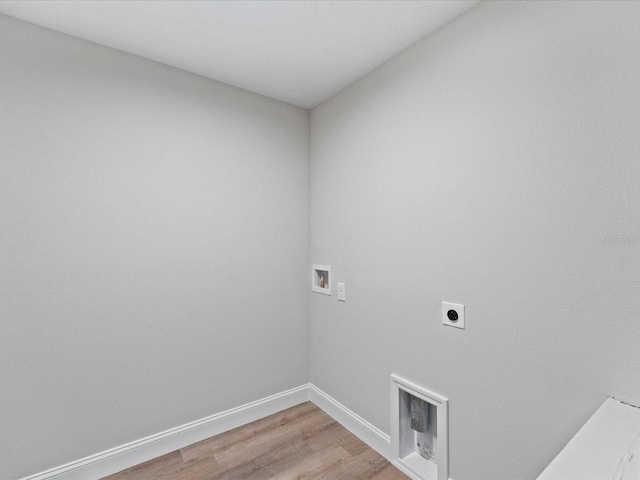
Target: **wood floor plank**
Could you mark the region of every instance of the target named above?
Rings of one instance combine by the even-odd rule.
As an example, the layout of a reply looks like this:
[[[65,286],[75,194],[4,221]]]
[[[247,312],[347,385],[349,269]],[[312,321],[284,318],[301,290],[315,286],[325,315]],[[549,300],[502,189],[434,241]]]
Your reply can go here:
[[[331,478],[330,472],[340,464],[349,461],[351,456],[342,448],[337,446],[327,448],[321,452],[312,454],[293,465],[286,471],[273,476],[271,480],[309,480],[313,478]]]
[[[244,480],[258,478],[262,479],[271,478],[289,470],[298,463],[302,462],[313,453],[306,445],[299,443],[290,443],[252,458],[245,462],[239,462],[232,467],[221,471],[220,480]]]
[[[212,456],[217,452],[219,456],[223,452],[243,443],[257,435],[297,420],[309,414],[317,412],[317,407],[309,402],[305,403],[229,431],[202,441],[184,448],[180,450],[185,462],[187,462],[191,459],[206,456]]]
[[[219,464],[224,468],[228,468],[275,451],[288,449],[288,447],[303,444],[303,435],[302,431],[306,428],[313,430],[314,426],[318,428],[317,424],[325,420],[323,416],[323,412],[319,411],[300,417],[296,422],[289,422],[281,425],[276,428],[264,429],[261,432],[245,440],[226,447],[216,452],[215,457]]]
[[[353,456],[359,455],[361,453],[368,450],[371,450],[370,447],[354,435],[349,432],[345,430],[348,434],[342,439],[341,446]]]
[[[182,469],[176,472],[176,478],[170,480],[208,480],[213,478],[217,478],[220,473],[220,467],[214,457],[210,456],[196,459],[193,459],[188,462],[184,462]]]
[[[347,462],[342,462],[334,467],[325,475],[321,474],[309,476],[309,480],[319,480],[329,478],[333,480],[367,480],[380,471],[390,463],[387,460],[372,449],[369,449],[349,458],[351,459]]]
[[[371,477],[367,480],[406,480],[407,477],[399,470],[389,463],[387,466]]]
[[[333,446],[339,446],[344,447],[345,444],[348,444],[357,438],[338,423],[334,421],[331,425],[329,425],[318,434],[304,439],[314,452],[320,452],[327,448],[331,448]],[[345,450],[351,455],[348,450],[343,448]]]
[[[180,470],[183,465],[182,459],[179,452],[175,451],[135,466],[105,478],[112,480],[129,480],[134,479],[145,480],[149,479],[160,480],[169,480],[171,475]]]
[[[223,452],[243,443],[257,435],[297,420],[309,414],[316,412],[317,408],[309,402],[305,403],[229,431],[202,441],[184,448],[180,450],[185,462],[187,462],[194,458],[199,458],[205,456],[212,456],[217,452],[220,456],[222,451]]]
[[[386,460],[313,404],[308,402],[205,440],[110,476],[102,480],[403,480],[408,478]]]

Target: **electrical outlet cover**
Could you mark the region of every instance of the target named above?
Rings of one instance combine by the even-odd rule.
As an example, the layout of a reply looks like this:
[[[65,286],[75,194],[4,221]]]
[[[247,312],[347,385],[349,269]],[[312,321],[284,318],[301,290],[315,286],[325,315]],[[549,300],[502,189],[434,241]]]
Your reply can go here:
[[[442,324],[445,325],[461,329],[465,329],[465,306],[461,304],[452,303],[442,301]]]

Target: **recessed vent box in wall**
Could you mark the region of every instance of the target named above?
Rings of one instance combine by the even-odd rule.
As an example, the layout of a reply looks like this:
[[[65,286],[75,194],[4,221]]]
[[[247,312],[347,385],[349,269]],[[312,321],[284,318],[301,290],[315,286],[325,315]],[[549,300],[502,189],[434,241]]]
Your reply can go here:
[[[327,295],[331,295],[331,266],[314,264],[312,271],[312,291],[318,293]]]
[[[447,399],[399,377],[392,374],[391,379],[391,429],[392,463],[404,473],[414,480],[448,480],[448,403]]]

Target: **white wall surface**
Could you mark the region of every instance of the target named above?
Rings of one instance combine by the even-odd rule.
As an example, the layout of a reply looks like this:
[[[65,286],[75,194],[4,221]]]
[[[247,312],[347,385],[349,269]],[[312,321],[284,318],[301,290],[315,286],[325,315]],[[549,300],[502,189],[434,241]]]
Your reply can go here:
[[[308,382],[309,243],[308,111],[44,29],[0,15],[0,479],[13,479],[51,468]]]
[[[455,479],[523,479],[536,477],[609,394],[640,402],[640,50],[640,2],[535,2],[484,2],[311,112],[311,262],[332,265],[335,282],[346,282],[347,303],[338,303],[336,296],[311,295],[311,382],[387,433],[389,428],[389,374],[396,373],[450,398],[450,476]],[[466,331],[440,325],[442,300],[466,304]]]

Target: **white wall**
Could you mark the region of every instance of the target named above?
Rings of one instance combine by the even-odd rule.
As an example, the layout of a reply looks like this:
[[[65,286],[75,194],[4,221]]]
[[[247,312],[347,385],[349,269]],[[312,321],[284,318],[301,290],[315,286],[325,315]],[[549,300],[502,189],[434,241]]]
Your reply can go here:
[[[308,202],[309,196],[308,111],[5,17],[0,15],[0,479],[11,479],[38,472],[308,382]]]
[[[333,266],[335,281],[346,283],[347,303],[320,294],[311,296],[311,382],[386,432],[389,427],[389,375],[394,372],[450,398],[450,476],[455,479],[534,479],[609,394],[640,402],[640,208],[640,2],[485,2],[315,109],[311,112],[311,261]],[[467,331],[440,326],[440,303],[444,300],[467,305]]]

